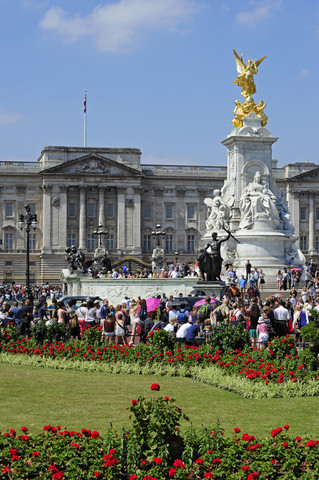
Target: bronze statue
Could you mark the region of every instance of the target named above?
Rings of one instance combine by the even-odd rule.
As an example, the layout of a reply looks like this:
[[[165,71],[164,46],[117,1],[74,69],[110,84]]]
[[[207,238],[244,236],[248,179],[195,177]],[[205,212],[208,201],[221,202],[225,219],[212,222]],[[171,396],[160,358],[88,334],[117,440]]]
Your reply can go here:
[[[92,273],[92,277],[97,277],[99,273],[104,275],[105,274],[106,274],[112,270],[111,262],[106,253],[98,256],[94,258],[92,265],[90,267]]]
[[[198,258],[198,263],[201,274],[205,281],[205,273],[206,275],[206,281],[221,281],[220,277],[223,259],[220,252],[221,244],[229,239],[231,235],[229,231],[225,229],[228,235],[224,237],[219,240],[217,238],[217,233],[215,232],[212,233],[212,238],[211,242],[208,242],[203,250],[202,249]]]
[[[67,259],[68,263],[67,267],[70,271],[73,274],[74,270],[78,270],[83,273],[87,271],[84,264],[85,262],[85,256],[83,250],[79,249],[78,249],[74,246],[70,247],[68,247],[64,250],[67,254]]]

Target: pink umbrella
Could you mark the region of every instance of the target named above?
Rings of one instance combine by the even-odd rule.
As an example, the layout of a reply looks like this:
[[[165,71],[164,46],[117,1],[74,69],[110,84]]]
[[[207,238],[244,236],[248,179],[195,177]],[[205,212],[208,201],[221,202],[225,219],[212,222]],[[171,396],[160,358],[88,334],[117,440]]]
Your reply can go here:
[[[193,305],[195,306],[199,306],[205,303],[205,299],[202,299],[198,301]],[[217,300],[214,298],[212,298],[210,302],[211,303],[215,303]]]
[[[160,304],[160,299],[154,298],[153,297],[146,299],[147,311],[148,312],[155,311]]]
[[[282,294],[278,293],[271,295],[276,298],[278,298],[282,297]]]
[[[299,268],[292,268],[291,271],[301,271],[301,269]]]

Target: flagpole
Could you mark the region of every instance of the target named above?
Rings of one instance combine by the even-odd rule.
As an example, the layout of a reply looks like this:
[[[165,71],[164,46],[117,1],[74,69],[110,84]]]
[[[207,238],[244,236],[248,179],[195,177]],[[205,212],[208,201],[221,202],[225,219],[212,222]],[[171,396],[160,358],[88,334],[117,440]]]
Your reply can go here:
[[[88,146],[87,145],[87,114],[86,110],[87,90],[85,89],[84,106],[84,147]]]

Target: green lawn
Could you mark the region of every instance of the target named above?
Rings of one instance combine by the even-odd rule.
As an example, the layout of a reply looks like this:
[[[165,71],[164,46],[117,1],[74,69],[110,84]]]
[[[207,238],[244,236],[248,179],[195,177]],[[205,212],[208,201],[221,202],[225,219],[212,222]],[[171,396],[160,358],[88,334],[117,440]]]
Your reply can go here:
[[[245,399],[234,394],[185,378],[158,377],[153,376],[112,375],[16,366],[1,364],[0,385],[1,412],[0,429],[3,432],[11,428],[19,430],[24,424],[34,433],[39,432],[45,424],[57,425],[77,430],[83,428],[97,429],[102,433],[107,430],[110,421],[118,428],[130,426],[129,413],[126,409],[134,398],[140,395],[150,396],[159,394],[150,391],[150,385],[155,382],[161,385],[160,394],[175,398],[177,403],[190,418],[195,426],[203,425],[214,427],[218,418],[226,433],[230,434],[235,426],[246,432],[262,436],[270,435],[270,429],[289,424],[291,434],[318,438],[319,426],[319,397],[255,400]]]

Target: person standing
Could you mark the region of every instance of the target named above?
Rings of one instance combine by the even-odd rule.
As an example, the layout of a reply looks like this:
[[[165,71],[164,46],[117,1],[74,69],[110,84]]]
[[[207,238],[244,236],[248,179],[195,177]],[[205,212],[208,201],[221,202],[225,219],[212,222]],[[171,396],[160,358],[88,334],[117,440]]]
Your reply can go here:
[[[251,265],[250,260],[247,260],[246,267],[245,265],[246,269],[246,281],[247,279],[247,282],[250,277],[251,269]]]
[[[288,323],[290,316],[289,311],[283,306],[285,305],[283,301],[280,301],[279,307],[278,307],[274,310],[275,326],[275,331],[278,336],[283,336],[287,334],[288,328]]]
[[[197,338],[200,334],[200,322],[198,319],[195,324],[196,325],[192,325],[187,329],[186,336],[186,345],[191,346],[195,345],[196,341],[196,336]]]

